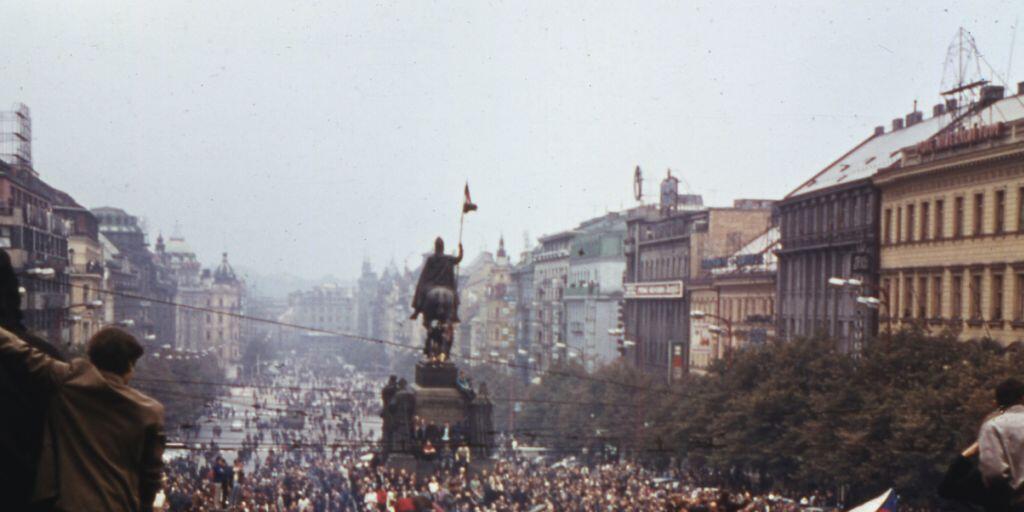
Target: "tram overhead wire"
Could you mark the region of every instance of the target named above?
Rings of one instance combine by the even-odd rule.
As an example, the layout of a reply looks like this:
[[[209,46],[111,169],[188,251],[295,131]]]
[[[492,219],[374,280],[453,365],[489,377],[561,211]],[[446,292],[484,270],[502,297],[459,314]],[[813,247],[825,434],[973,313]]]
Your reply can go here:
[[[364,342],[390,346],[404,350],[420,352],[422,347],[407,345],[396,341],[377,338],[351,333],[256,317],[209,307],[197,306],[136,294],[102,288],[90,288],[93,292],[142,301],[195,311],[222,315],[243,320],[314,333],[324,334]],[[451,358],[466,361],[530,371],[540,375],[550,375],[613,385],[638,391],[653,391],[682,397],[686,395],[664,386],[657,390],[653,385],[647,386],[555,369],[538,370],[527,364],[521,364],[499,359],[468,355],[458,355]],[[18,277],[42,281],[50,281],[46,278],[30,275],[22,275]],[[85,289],[85,285],[66,283],[68,287]]]

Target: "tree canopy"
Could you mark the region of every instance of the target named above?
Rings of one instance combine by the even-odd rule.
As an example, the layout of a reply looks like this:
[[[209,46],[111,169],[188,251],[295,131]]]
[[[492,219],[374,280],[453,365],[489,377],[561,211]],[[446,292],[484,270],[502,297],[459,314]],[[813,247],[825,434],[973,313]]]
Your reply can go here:
[[[851,500],[869,497],[894,486],[906,502],[926,504],[933,502],[936,486],[947,466],[961,449],[972,443],[985,416],[994,410],[993,388],[1001,380],[1024,373],[1024,348],[1017,343],[1006,348],[990,341],[960,342],[951,334],[928,335],[917,329],[907,329],[872,340],[857,354],[841,353],[832,340],[817,338],[753,347],[737,352],[728,365],[719,361],[706,376],[689,375],[670,387],[620,362],[587,376],[580,367],[556,367],[541,383],[517,392],[523,404],[514,429],[521,439],[568,452],[609,443],[621,452],[656,464],[674,460],[702,474],[728,475],[736,483],[752,487],[805,491],[846,489]],[[511,399],[508,385],[498,388],[498,401]]]

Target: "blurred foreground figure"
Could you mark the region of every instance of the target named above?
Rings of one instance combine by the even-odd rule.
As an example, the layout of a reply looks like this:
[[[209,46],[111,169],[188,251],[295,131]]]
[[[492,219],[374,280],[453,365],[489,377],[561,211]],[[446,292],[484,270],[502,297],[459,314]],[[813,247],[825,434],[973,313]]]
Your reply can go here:
[[[1002,412],[986,421],[981,427],[979,435],[979,469],[986,485],[994,491],[1006,490],[1010,496],[1010,511],[1024,511],[1024,382],[1011,378],[999,384],[996,390],[996,401]]]
[[[49,400],[49,393],[39,387],[31,385],[29,375],[23,366],[4,364],[0,366],[0,496],[3,500],[3,508],[7,510],[47,510],[47,504],[38,504],[34,509],[29,506],[38,465],[44,420]],[[20,307],[20,286],[8,254],[0,249],[0,327],[16,335],[30,345],[56,360],[64,360],[57,349],[43,340],[28,333],[23,323],[23,317]]]
[[[88,360],[78,358],[69,364],[56,359],[31,346],[9,331],[0,328],[0,360],[5,366],[23,368],[35,388],[51,392],[43,435],[43,443],[33,496],[34,501],[52,504],[52,509],[62,511],[82,510],[125,511],[151,510],[154,497],[160,488],[164,439],[164,409],[159,402],[128,386],[136,362],[143,354],[143,348],[132,335],[122,330],[108,327],[97,332],[87,343]]]

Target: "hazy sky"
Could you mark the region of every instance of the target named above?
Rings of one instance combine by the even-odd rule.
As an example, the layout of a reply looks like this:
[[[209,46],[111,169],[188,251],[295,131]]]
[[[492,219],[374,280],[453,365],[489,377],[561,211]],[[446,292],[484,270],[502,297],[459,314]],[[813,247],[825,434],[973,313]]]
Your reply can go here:
[[[927,115],[937,100],[947,48],[960,25],[973,32],[980,49],[1001,75],[1007,73],[1015,23],[1024,8],[1020,1],[823,2],[424,2],[57,2],[0,0],[0,107],[21,101],[33,109],[35,166],[43,178],[90,207],[113,205],[147,219],[151,234],[172,232],[176,223],[203,260],[211,264],[226,249],[235,263],[270,273],[279,268],[302,276],[355,276],[365,256],[378,268],[391,259],[414,266],[437,234],[455,239],[463,183],[467,178],[480,209],[466,220],[466,251],[495,247],[500,232],[517,254],[527,230],[532,237],[568,228],[591,216],[633,205],[630,182],[635,164],[645,169],[649,195],[668,167],[709,204],[724,205],[739,197],[779,198],[871,133],[872,127],[909,113],[916,98]],[[1010,82],[1024,80],[1024,34],[1018,34]]]

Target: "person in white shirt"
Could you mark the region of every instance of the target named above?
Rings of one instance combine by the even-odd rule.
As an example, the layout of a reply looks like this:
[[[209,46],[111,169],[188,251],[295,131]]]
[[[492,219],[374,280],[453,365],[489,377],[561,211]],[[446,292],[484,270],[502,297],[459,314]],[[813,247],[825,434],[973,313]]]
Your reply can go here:
[[[1024,382],[1010,377],[996,387],[996,401],[1002,413],[992,417],[985,422],[980,429],[978,442],[979,454],[979,469],[985,484],[992,490],[1009,490],[1011,511],[1024,511]]]

